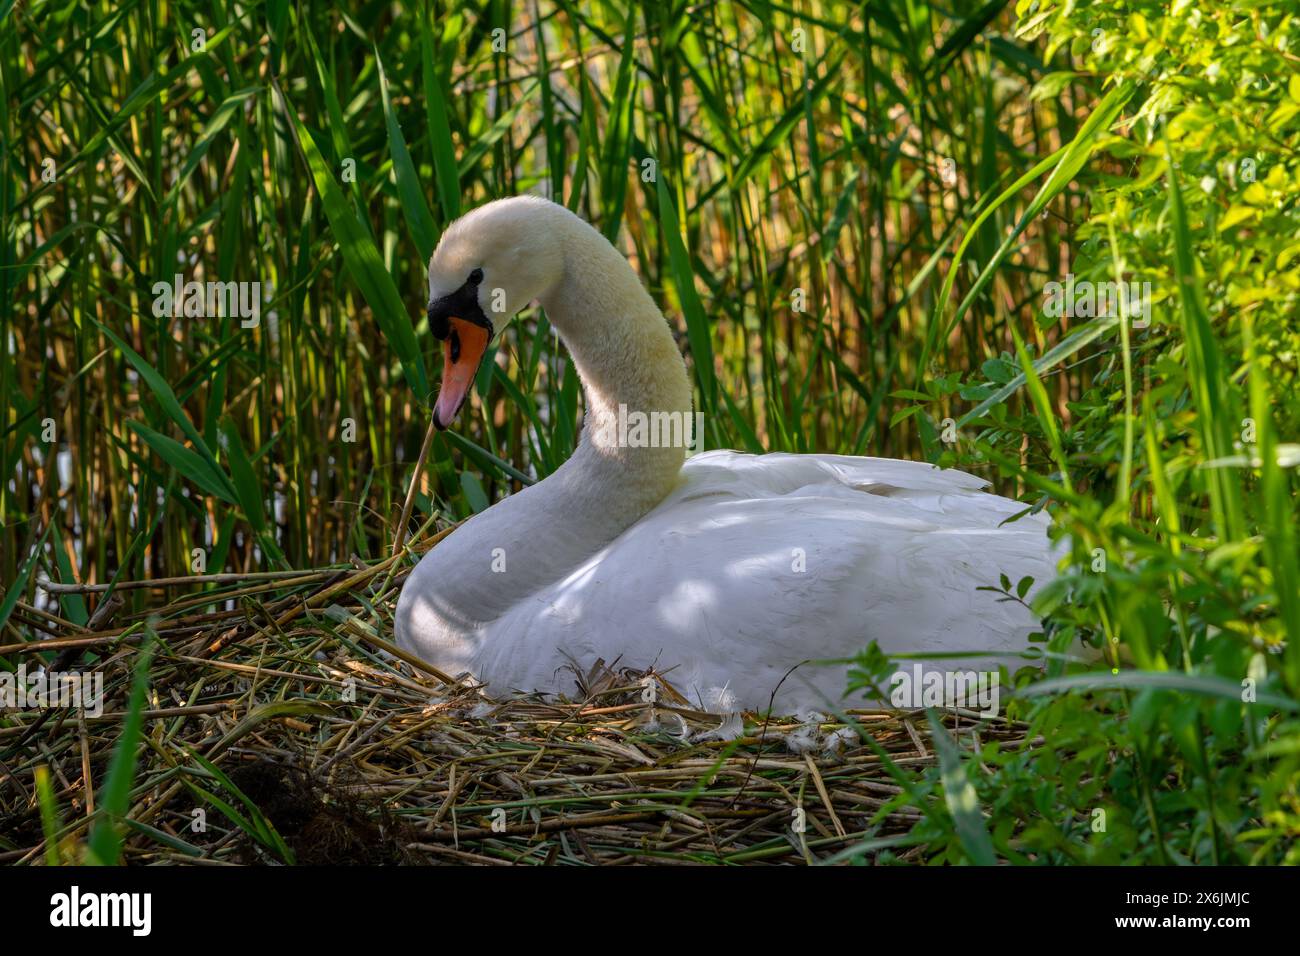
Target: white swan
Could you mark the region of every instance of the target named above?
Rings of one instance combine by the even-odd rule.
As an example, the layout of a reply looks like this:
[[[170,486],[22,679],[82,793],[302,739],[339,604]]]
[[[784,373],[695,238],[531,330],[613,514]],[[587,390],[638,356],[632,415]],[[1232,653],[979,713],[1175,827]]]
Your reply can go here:
[[[429,263],[430,322],[445,345],[445,372],[433,417],[444,428],[465,400],[492,331],[532,300],[539,300],[572,357],[586,394],[586,418],[577,451],[557,472],[471,518],[424,556],[405,583],[395,614],[397,644],[448,673],[472,672],[493,691],[573,691],[572,664],[653,667],[703,709],[720,710],[718,687],[745,709],[766,709],[777,686],[776,713],[824,707],[842,700],[845,668],[805,665],[780,683],[801,660],[851,657],[874,639],[888,655],[979,651],[978,656],[928,663],[926,669],[1015,669],[1037,622],[1023,606],[977,587],[1030,575],[1040,584],[1055,575],[1043,514],[1001,523],[1025,506],[978,490],[986,483],[964,473],[906,461],[829,455],[747,454],[714,450],[685,459],[683,447],[630,447],[618,430],[619,411],[691,414],[691,386],[668,325],[626,260],[593,228],[558,204],[520,196],[483,205],[448,227]]]

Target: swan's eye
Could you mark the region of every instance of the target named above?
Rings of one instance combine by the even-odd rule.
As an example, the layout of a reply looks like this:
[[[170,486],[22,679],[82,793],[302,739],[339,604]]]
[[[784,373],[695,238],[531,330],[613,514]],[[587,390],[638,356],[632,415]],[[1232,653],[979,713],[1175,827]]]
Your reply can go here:
[[[475,268],[470,274],[468,280],[470,284],[478,285],[482,282],[484,275],[482,268]]]
[[[450,360],[454,365],[460,357],[461,345],[460,340],[457,332],[453,329],[450,334]]]

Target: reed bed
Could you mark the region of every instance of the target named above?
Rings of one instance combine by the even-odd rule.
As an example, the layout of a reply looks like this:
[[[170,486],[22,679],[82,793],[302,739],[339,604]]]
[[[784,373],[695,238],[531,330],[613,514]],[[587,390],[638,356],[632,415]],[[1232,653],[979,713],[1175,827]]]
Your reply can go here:
[[[716,732],[723,718],[699,711],[672,686],[672,675],[643,674],[602,662],[575,678],[572,697],[495,696],[469,679],[441,673],[390,644],[392,604],[405,574],[400,557],[279,577],[261,575],[180,593],[156,581],[140,582],[169,598],[155,612],[103,614],[88,629],[22,603],[12,618],[48,638],[0,648],[36,666],[39,652],[59,652],[63,664],[103,676],[103,713],[40,710],[0,728],[0,861],[12,864],[72,862],[83,858],[103,779],[117,749],[134,745],[138,757],[124,815],[123,863],[438,863],[605,865],[643,862],[808,864],[865,859],[882,851],[908,858],[922,851],[907,834],[922,815],[892,774],[933,766],[936,756],[925,714],[853,709],[832,716],[744,717],[743,737],[723,741]],[[1023,724],[954,711],[943,720],[957,741],[1014,747],[1024,742]],[[150,657],[138,745],[129,739],[133,674],[143,653]],[[49,780],[44,799],[29,783]],[[656,702],[647,702],[647,682],[655,682]]]
[[[16,6],[0,48],[0,82],[8,99],[0,171],[31,179],[14,187],[9,244],[0,250],[0,297],[18,306],[0,315],[0,394],[15,393],[0,454],[0,579],[13,581],[50,524],[49,551],[64,550],[83,581],[187,575],[193,548],[209,549],[210,571],[316,567],[387,552],[398,532],[390,517],[415,470],[440,353],[424,321],[424,268],[439,232],[460,213],[493,198],[538,191],[572,207],[620,245],[664,309],[701,378],[708,447],[922,457],[943,449],[930,422],[905,412],[920,374],[972,369],[1014,345],[1008,329],[1042,275],[1053,275],[1083,196],[1067,188],[1025,234],[1022,250],[949,352],[941,353],[928,316],[942,280],[941,260],[984,196],[1068,141],[1093,97],[1077,82],[1050,103],[1029,99],[1034,61],[1005,44],[1013,16],[972,0],[953,18],[919,6],[903,23],[890,4],[812,3],[799,13],[740,5],[569,3],[375,5],[358,15],[310,4],[268,21],[237,4],[174,4],[163,28],[148,5],[89,4],[63,34],[47,9]],[[542,311],[531,309],[502,330],[495,365],[454,433],[434,439],[415,503],[417,522],[440,510],[461,518],[559,466],[574,448],[583,415],[577,382]],[[154,314],[154,283],[185,279],[260,282],[265,303],[260,323]],[[174,436],[201,455],[248,457],[248,487],[203,487],[204,469],[154,456]],[[997,210],[976,242],[988,255],[1014,218]],[[175,395],[162,401],[117,343],[130,347]],[[1062,408],[1087,378],[1078,373],[1047,379]],[[313,181],[303,149],[316,149],[337,193]],[[689,271],[675,273],[668,250],[675,231],[689,249]],[[359,295],[353,249],[368,246],[376,253]],[[122,48],[73,55],[81,36],[101,35]],[[342,242],[336,229],[351,220],[359,235]],[[188,31],[203,27],[208,38],[198,53]],[[95,106],[68,98],[88,84]],[[34,175],[53,159],[55,182]],[[406,326],[418,355],[401,350]]]

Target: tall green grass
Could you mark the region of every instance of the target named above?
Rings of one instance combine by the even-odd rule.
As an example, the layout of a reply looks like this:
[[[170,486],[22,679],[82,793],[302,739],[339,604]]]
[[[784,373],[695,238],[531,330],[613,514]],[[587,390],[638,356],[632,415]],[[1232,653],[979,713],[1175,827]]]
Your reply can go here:
[[[1008,328],[1060,244],[1061,219],[1034,220],[996,287],[965,295],[971,317],[945,349],[934,305],[949,244],[968,230],[976,205],[1073,139],[1075,108],[1028,100],[1031,82],[1046,69],[1035,50],[1011,42],[1001,4],[967,4],[950,17],[924,5],[848,4],[691,6],[613,3],[370,7],[355,16],[311,8],[132,4],[16,6],[7,14],[1,73],[6,98],[4,294],[19,307],[6,318],[0,385],[10,407],[0,458],[7,579],[57,512],[79,578],[188,574],[192,548],[205,548],[229,570],[319,564],[384,552],[425,426],[437,349],[423,325],[423,266],[440,230],[465,207],[504,195],[540,190],[582,213],[622,246],[683,336],[712,446],[935,456],[932,414],[890,421],[907,402],[892,395],[936,372],[975,368],[1010,344]],[[542,314],[530,313],[505,332],[460,435],[437,438],[414,521],[438,509],[455,518],[560,465],[575,443],[582,411],[576,380]],[[154,317],[152,284],[181,272],[187,280],[262,281],[268,301],[260,328],[242,329],[237,320]],[[972,233],[971,262],[989,258],[1017,213],[1004,205]],[[1079,193],[1062,181],[1057,213],[1079,206]],[[1090,94],[1081,88],[1064,96],[1086,119]],[[1051,383],[1058,402],[1072,394],[1070,380]],[[54,161],[55,182],[41,181],[44,160]],[[54,419],[54,441],[41,441],[44,420]]]

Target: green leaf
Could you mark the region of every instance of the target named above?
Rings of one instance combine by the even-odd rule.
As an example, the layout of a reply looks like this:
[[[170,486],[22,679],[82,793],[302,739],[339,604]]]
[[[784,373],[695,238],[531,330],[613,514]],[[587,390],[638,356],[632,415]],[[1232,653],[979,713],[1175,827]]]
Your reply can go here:
[[[244,101],[260,93],[262,89],[259,85],[246,88],[228,96],[215,111],[197,140],[187,148],[185,163],[175,178],[172,186],[162,203],[163,208],[171,210],[178,197],[181,189],[205,156],[217,137],[243,106]]]
[[[4,598],[0,605],[0,631],[1,633],[17,602],[26,589],[28,579],[47,537],[50,533],[50,525],[47,528],[20,567],[14,580],[5,585]]]
[[[101,865],[116,865],[120,862],[121,844],[119,825],[129,809],[130,794],[135,774],[149,678],[149,670],[154,648],[151,637],[137,652],[131,691],[121,733],[113,752],[105,784],[98,791],[99,804],[88,844],[89,859]]]
[[[370,235],[362,226],[349,206],[313,139],[285,99],[281,105],[308,165],[329,222],[349,273],[361,291],[385,337],[400,361],[406,381],[421,403],[427,404],[431,391],[412,321]]]
[[[245,818],[230,804],[209,791],[185,780],[191,791],[213,805],[235,825],[281,857],[288,864],[294,863],[294,853],[285,843],[271,821],[267,819],[259,807],[235,785],[233,781],[211,761],[187,746],[191,758],[220,783],[222,787],[238,799],[248,811],[249,817]],[[287,712],[297,712],[292,708],[281,708]],[[279,702],[286,705],[294,702]]]
[[[601,198],[602,232],[612,243],[617,237],[626,200],[628,173],[633,137],[633,117],[635,108],[636,64],[635,50],[636,36],[635,24],[637,4],[628,4],[619,65],[614,88],[609,103],[609,113],[604,134],[604,150],[601,157]]]
[[[486,510],[490,504],[486,494],[481,484],[471,471],[463,471],[460,476],[461,488],[472,510],[476,513]]]
[[[1240,683],[1220,677],[1168,671],[1124,670],[1117,674],[1100,672],[1052,678],[1027,685],[1014,691],[1013,696],[1026,698],[1066,692],[1086,692],[1108,690],[1151,688],[1223,699],[1242,703],[1242,688]],[[1248,706],[1272,707],[1294,713],[1300,711],[1300,701],[1276,694],[1261,693]]]
[[[144,823],[125,817],[122,822],[131,829],[148,837],[158,843],[191,857],[200,857],[205,854],[203,849],[162,830]]]
[[[702,395],[703,412],[711,416],[716,411],[714,364],[711,329],[695,287],[695,277],[682,236],[676,210],[664,181],[664,176],[659,175],[656,182],[663,235],[668,248],[675,284],[685,317],[694,368]]]
[[[458,169],[442,86],[434,65],[432,31],[427,25],[427,11],[422,17],[420,36],[424,98],[439,203],[444,225],[460,216],[460,190]]]
[[[50,524],[51,546],[59,576],[61,583],[75,583],[76,579],[66,550],[63,548],[56,521]],[[78,626],[84,627],[89,619],[89,613],[83,595],[74,593],[59,595],[60,605],[68,619]]]
[[[35,767],[34,778],[38,801],[43,835],[45,843],[45,857],[47,866],[62,866],[60,855],[58,835],[63,828],[50,779],[49,768],[43,764]]]
[[[1032,363],[1032,367],[1038,375],[1063,361],[1117,326],[1119,320],[1114,317],[1102,317],[1091,321],[1050,349]],[[980,417],[992,408],[1003,403],[1027,382],[1026,374],[1021,372],[970,411],[964,414],[957,422],[958,429]]]
[[[938,342],[945,341],[967,312],[985,286],[989,283],[1027,225],[1057,196],[1066,189],[1096,148],[1101,137],[1110,127],[1133,94],[1135,86],[1126,80],[1114,88],[1103,98],[1069,144],[1037,164],[1001,194],[974,220],[955,253],[939,295],[927,334],[926,361]],[[979,275],[949,321],[944,323],[943,316],[966,249],[979,233],[981,225],[999,208],[1018,194],[1022,188],[1048,168],[1053,171]]]
[[[261,484],[252,463],[243,447],[238,431],[231,419],[227,417],[221,421],[222,440],[240,506],[264,549],[273,560],[284,563],[284,555],[274,539],[272,530],[268,525],[264,509]]]
[[[436,244],[437,230],[429,210],[415,169],[392,105],[388,81],[376,46],[375,55],[394,174],[405,220],[423,262],[430,260]]]
[[[729,184],[732,191],[738,191],[740,186],[758,170],[762,162],[769,158],[785,141],[797,123],[832,87],[844,79],[838,71],[846,55],[841,52],[827,67],[822,76],[793,103],[764,135],[758,144],[746,151],[743,159],[734,172]]]
[[[143,441],[169,465],[184,477],[206,493],[213,495],[230,504],[238,504],[230,480],[219,467],[215,467],[198,454],[173,439],[159,433],[136,421],[127,420],[127,427],[138,434]]]
[[[996,857],[980,808],[976,792],[964,770],[961,752],[933,709],[926,709],[941,773],[941,780],[946,803],[953,818],[958,839],[969,860],[976,865],[989,866],[996,864]]]
[[[234,490],[218,464],[214,455],[189,417],[182,408],[171,387],[155,369],[110,329],[92,317],[95,323],[107,338],[115,344],[149,387],[168,418],[176,424],[193,445],[196,452],[207,469],[207,477],[228,494],[233,496]]]

